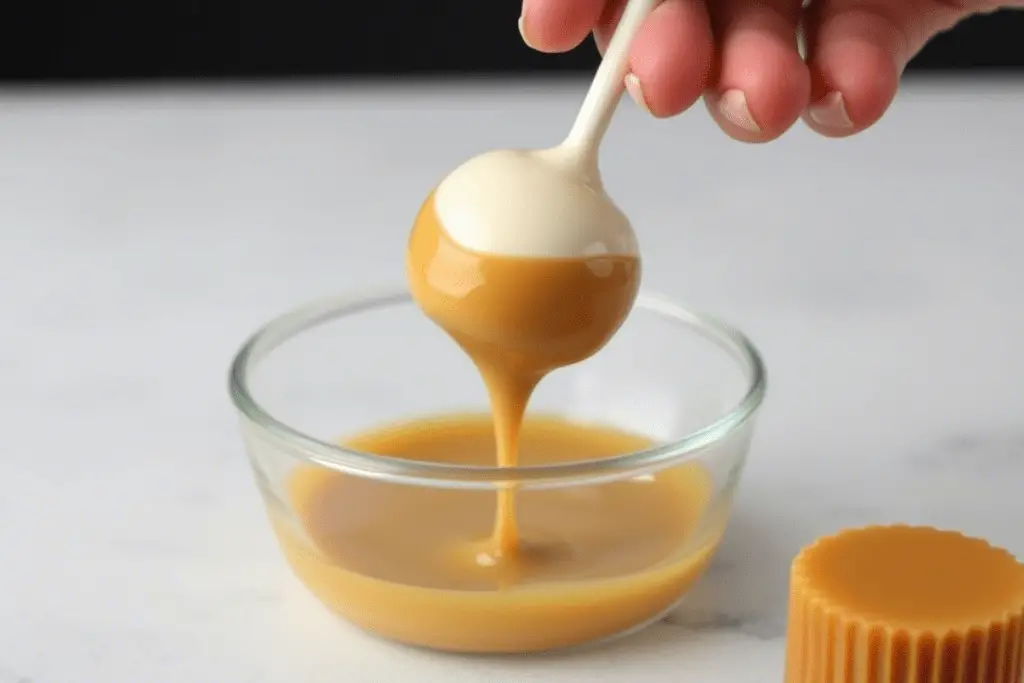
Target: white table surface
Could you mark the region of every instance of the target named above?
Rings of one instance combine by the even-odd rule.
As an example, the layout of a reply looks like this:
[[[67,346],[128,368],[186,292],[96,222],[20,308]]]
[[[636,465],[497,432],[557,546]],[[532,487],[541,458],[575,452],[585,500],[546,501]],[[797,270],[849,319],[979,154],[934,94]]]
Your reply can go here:
[[[626,105],[611,132],[605,155],[607,186],[639,228],[650,286],[716,311],[748,331],[768,359],[772,385],[730,531],[713,568],[674,620],[602,650],[566,656],[465,659],[404,649],[365,636],[328,615],[290,575],[276,549],[238,439],[225,385],[226,364],[242,339],[266,318],[321,294],[401,280],[402,251],[411,219],[427,188],[459,161],[486,148],[556,142],[582,92],[579,84],[497,86],[483,81],[450,89],[162,90],[0,95],[0,398],[0,683],[196,683],[720,681],[762,683],[781,679],[787,565],[799,547],[822,533],[869,522],[918,522],[962,529],[1024,554],[1024,305],[1024,158],[1021,154],[1024,84],[934,84],[907,87],[882,125],[853,141],[826,141],[799,128],[771,146],[747,147],[716,134],[700,107],[674,122],[653,122]]]

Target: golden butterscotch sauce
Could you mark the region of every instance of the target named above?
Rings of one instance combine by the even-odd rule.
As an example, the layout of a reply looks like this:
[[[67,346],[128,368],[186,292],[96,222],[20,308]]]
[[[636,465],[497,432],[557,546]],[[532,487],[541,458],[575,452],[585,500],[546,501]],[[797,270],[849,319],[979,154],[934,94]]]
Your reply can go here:
[[[640,284],[640,260],[633,256],[602,255],[575,259],[509,257],[473,252],[454,242],[439,223],[432,196],[423,204],[408,244],[407,275],[411,292],[423,311],[458,342],[476,365],[487,387],[493,414],[498,466],[516,466],[518,432],[530,395],[540,380],[551,371],[586,359],[603,347],[629,314]],[[494,528],[494,553],[499,556],[515,553],[518,541],[513,491],[501,490]]]
[[[959,533],[931,528],[895,525],[852,529],[818,540],[800,552],[792,565],[785,683],[1020,683],[1024,666],[1024,567],[1008,552]]]
[[[522,543],[514,555],[495,560],[489,538],[497,504],[494,491],[446,489],[388,482],[343,474],[313,466],[300,466],[289,479],[287,490],[296,519],[272,514],[274,525],[289,562],[300,579],[332,610],[373,633],[410,644],[461,652],[527,652],[573,645],[615,635],[656,617],[672,606],[704,569],[721,531],[696,528],[713,494],[710,474],[698,463],[689,463],[649,475],[602,484],[537,490],[526,487],[516,490],[518,529]],[[357,435],[345,444],[362,451],[415,460],[469,465],[492,465],[497,454],[490,415],[468,415],[411,421]],[[519,460],[524,465],[609,457],[649,447],[648,439],[604,427],[576,424],[555,418],[527,417],[519,434]]]

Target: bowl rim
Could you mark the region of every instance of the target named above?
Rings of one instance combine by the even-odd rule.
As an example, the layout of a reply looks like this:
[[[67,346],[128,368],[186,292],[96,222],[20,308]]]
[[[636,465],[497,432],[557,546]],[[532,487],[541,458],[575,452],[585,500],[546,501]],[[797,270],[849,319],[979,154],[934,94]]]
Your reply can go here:
[[[563,486],[569,481],[579,484],[619,479],[682,463],[739,432],[753,418],[764,399],[767,388],[767,371],[759,351],[743,332],[713,317],[673,302],[669,297],[642,289],[633,307],[681,323],[732,356],[742,367],[747,377],[747,389],[739,402],[715,420],[678,439],[630,454],[554,464],[511,467],[458,465],[410,460],[364,452],[319,440],[276,419],[253,398],[249,389],[249,375],[259,361],[284,343],[310,329],[333,320],[413,302],[407,289],[393,287],[325,297],[273,318],[250,336],[234,356],[229,369],[229,393],[243,423],[245,437],[253,434],[245,426],[253,427],[260,438],[299,460],[357,476],[438,487],[463,488],[492,488],[524,483],[532,487]]]

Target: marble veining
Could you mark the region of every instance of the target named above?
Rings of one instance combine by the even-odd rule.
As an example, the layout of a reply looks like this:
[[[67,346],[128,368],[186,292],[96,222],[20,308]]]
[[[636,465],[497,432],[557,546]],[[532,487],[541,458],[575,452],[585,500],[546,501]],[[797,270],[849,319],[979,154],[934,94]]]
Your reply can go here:
[[[799,130],[755,150],[723,139],[699,110],[671,122],[654,122],[627,106],[609,134],[604,161],[608,189],[636,224],[650,286],[717,313],[748,331],[767,358],[772,383],[729,530],[707,576],[668,619],[645,632],[594,650],[536,657],[460,658],[400,648],[362,634],[329,615],[291,578],[270,536],[226,393],[226,364],[241,341],[269,317],[309,299],[346,289],[400,282],[404,241],[423,192],[457,162],[485,149],[553,141],[582,94],[583,83],[540,86],[474,84],[453,107],[444,90],[426,88],[0,94],[0,283],[3,428],[0,432],[0,683],[102,683],[487,681],[493,683],[692,680],[761,683],[781,678],[788,562],[804,543],[845,526],[881,522],[916,522],[963,529],[1024,555],[1024,411],[1020,255],[1024,250],[1019,193],[1020,161],[1007,151],[1017,139],[1024,88],[1002,82],[911,84],[881,126],[852,141],[826,141]]]

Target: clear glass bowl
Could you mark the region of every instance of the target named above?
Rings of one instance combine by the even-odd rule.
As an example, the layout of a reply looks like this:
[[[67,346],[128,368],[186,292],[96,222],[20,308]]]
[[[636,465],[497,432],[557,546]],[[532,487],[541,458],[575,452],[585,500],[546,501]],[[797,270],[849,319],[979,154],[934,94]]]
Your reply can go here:
[[[351,450],[339,445],[341,437],[408,418],[488,411],[487,395],[474,367],[454,343],[422,315],[406,291],[330,298],[277,318],[250,338],[232,361],[229,390],[240,415],[242,437],[274,529],[293,571],[328,607],[364,629],[395,641],[442,650],[472,652],[521,652],[561,648],[604,640],[650,624],[675,607],[712,557],[729,517],[734,493],[748,453],[756,414],[765,394],[766,374],[759,353],[741,332],[652,294],[642,293],[627,321],[607,347],[586,362],[556,372],[543,381],[530,403],[530,414],[557,415],[578,422],[612,426],[649,437],[655,445],[644,451],[597,459],[582,453],[567,463],[501,469],[407,460]],[[370,570],[352,571],[345,557],[317,542],[296,505],[295,480],[310,475],[368,478],[382,495],[399,487],[421,487],[445,495],[496,498],[497,489],[514,485],[520,512],[536,497],[571,492],[566,518],[587,514],[586,506],[602,488],[673,474],[699,475],[700,490],[689,485],[666,514],[685,526],[685,537],[657,568],[661,579],[648,581],[637,573],[581,577],[556,585],[495,586],[469,590],[396,584]],[[349,524],[376,523],[373,501],[363,498],[344,511]],[[620,548],[628,548],[640,531],[625,523]]]

